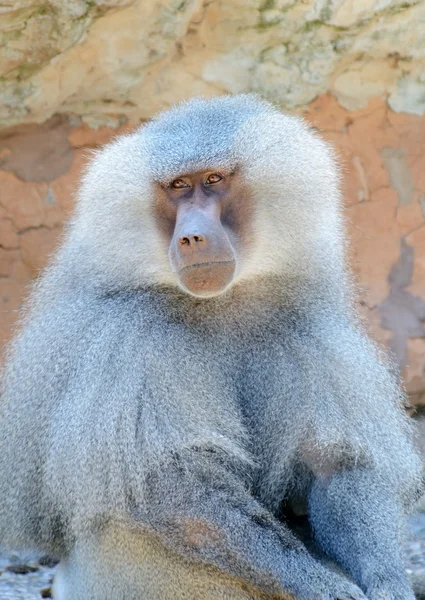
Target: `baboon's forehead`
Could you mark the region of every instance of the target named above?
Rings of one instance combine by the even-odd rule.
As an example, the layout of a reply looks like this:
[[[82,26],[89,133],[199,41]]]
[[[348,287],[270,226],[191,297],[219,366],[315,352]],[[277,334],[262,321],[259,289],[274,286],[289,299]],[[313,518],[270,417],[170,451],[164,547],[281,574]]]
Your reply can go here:
[[[155,180],[162,181],[181,174],[209,168],[223,168],[228,169],[234,167],[235,159],[232,150],[234,137],[244,123],[272,108],[254,96],[231,96],[208,100],[193,100],[164,113],[149,123],[143,130],[148,147],[149,167]]]

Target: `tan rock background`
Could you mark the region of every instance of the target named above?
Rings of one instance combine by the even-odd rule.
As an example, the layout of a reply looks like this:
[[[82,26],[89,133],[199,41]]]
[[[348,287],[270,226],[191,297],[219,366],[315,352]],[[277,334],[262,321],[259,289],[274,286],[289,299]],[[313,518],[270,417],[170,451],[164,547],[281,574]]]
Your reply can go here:
[[[353,0],[0,0],[0,345],[9,338],[29,282],[37,275],[60,237],[62,224],[72,209],[73,196],[89,150],[108,141],[113,135],[131,128],[173,102],[199,93],[209,96],[227,92],[255,91],[286,109],[301,113],[337,147],[342,160],[350,259],[360,287],[360,307],[373,335],[397,355],[413,402],[425,402],[425,1]]]

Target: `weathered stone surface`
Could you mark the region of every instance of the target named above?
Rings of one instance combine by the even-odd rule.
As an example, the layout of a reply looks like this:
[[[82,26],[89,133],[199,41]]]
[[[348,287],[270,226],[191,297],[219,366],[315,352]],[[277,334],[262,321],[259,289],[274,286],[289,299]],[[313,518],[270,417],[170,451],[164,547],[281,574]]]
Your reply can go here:
[[[0,125],[7,126],[24,122],[44,122],[56,113],[76,115],[91,125],[119,126],[128,120],[134,123],[149,117],[153,112],[178,100],[196,94],[211,95],[224,92],[257,91],[286,108],[301,106],[329,90],[343,106],[353,111],[364,107],[371,97],[386,97],[393,110],[422,115],[425,110],[425,58],[423,38],[425,25],[425,2],[420,0],[306,0],[297,3],[292,0],[154,0],[96,0],[7,0],[2,3],[0,23]]]
[[[19,248],[19,239],[16,231],[11,220],[7,218],[2,218],[0,221],[0,247],[7,249]]]
[[[72,149],[68,137],[69,124],[67,120],[56,115],[41,125],[29,124],[7,128],[0,131],[0,169],[12,172],[19,178],[25,181],[50,181],[67,171],[72,161]]]
[[[45,266],[49,257],[53,252],[60,236],[60,229],[56,229],[50,230],[43,227],[35,229],[31,229],[22,233],[20,237],[20,244],[22,261],[29,271],[32,276],[37,275],[41,269]]]
[[[17,231],[22,231],[29,228],[38,227],[42,225],[49,227],[54,227],[63,221],[63,214],[61,209],[56,203],[53,196],[49,192],[49,188],[46,183],[32,182],[25,182],[11,174],[0,170],[0,204],[6,211],[6,216],[11,220]]]
[[[0,344],[3,346],[5,342],[9,340],[18,316],[18,312],[26,292],[26,286],[21,282],[16,281],[11,278],[0,278],[0,314],[1,318],[0,339]]]

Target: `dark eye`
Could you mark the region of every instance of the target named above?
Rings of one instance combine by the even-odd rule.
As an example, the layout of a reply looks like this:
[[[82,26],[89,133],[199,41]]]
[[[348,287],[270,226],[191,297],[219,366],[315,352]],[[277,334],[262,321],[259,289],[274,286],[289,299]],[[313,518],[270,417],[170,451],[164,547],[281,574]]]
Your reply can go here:
[[[223,178],[220,174],[216,173],[209,175],[205,182],[206,185],[209,185],[217,183],[223,179]]]
[[[170,186],[176,189],[179,189],[186,188],[190,187],[189,183],[184,180],[180,178],[173,180]]]

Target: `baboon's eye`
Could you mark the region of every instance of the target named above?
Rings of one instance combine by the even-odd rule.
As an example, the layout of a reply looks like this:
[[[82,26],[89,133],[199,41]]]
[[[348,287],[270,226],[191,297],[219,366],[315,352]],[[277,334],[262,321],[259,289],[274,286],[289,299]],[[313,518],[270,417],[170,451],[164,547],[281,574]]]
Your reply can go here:
[[[215,174],[210,174],[207,178],[205,182],[206,185],[209,185],[217,183],[223,179],[223,177],[218,173],[213,173]]]
[[[172,181],[171,186],[172,187],[176,189],[189,188],[190,186],[190,184],[186,181],[180,178],[179,178]]]

